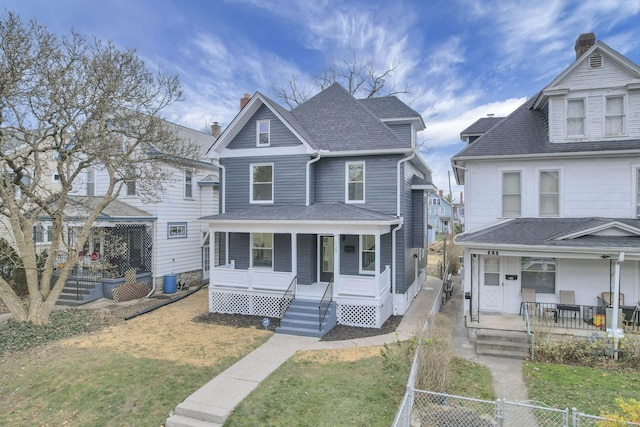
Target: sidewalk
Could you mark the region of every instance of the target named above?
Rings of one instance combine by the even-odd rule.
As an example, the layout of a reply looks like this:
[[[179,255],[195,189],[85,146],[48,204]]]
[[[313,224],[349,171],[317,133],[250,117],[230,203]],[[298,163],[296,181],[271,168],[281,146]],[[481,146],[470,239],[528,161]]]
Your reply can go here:
[[[176,407],[175,413],[166,420],[165,427],[210,427],[221,426],[237,405],[267,377],[297,351],[304,350],[317,350],[377,346],[411,338],[421,328],[429,313],[438,307],[436,300],[439,294],[441,280],[433,277],[427,277],[422,288],[403,317],[402,321],[394,333],[358,339],[339,341],[321,341],[317,338],[280,334],[275,334],[264,344],[220,374],[191,395]]]

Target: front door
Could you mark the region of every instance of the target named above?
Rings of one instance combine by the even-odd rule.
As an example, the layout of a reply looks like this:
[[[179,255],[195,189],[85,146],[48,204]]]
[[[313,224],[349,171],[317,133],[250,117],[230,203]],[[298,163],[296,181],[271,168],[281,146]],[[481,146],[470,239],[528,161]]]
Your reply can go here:
[[[334,236],[321,236],[320,249],[320,282],[328,282],[333,279],[334,271]]]
[[[492,257],[486,256],[481,263],[480,280],[480,300],[479,302],[481,311],[502,312],[504,308],[504,289],[501,277],[501,263],[499,257]]]

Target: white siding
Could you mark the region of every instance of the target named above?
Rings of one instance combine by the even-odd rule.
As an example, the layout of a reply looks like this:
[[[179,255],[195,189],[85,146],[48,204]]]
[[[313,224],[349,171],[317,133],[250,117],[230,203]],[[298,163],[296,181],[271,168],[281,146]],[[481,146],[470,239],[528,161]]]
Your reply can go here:
[[[614,87],[620,87],[626,85],[632,77],[629,73],[621,68],[607,57],[603,57],[603,66],[599,68],[588,68],[588,57],[566,76],[556,84],[556,87],[563,88],[568,88],[573,91],[580,90],[602,89]]]
[[[466,228],[471,231],[502,219],[499,212],[501,192],[500,184],[500,170],[522,170],[522,217],[538,217],[539,196],[538,191],[539,170],[560,170],[560,217],[590,217],[595,216],[606,217],[635,218],[635,168],[640,167],[640,156],[630,156],[625,158],[605,158],[571,159],[539,161],[479,162],[468,162],[466,166],[469,170],[466,181],[465,190]]]

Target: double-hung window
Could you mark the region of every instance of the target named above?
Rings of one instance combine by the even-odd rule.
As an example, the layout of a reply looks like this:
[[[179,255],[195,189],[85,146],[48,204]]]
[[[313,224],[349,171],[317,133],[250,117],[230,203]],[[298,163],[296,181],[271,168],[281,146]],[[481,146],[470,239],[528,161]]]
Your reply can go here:
[[[375,274],[376,270],[375,271],[376,241],[375,235],[360,235],[360,274]]]
[[[170,239],[187,238],[187,222],[169,222],[167,225],[167,238]]]
[[[270,120],[258,120],[256,124],[256,146],[260,147],[261,146],[270,146]]]
[[[502,217],[519,217],[521,214],[521,175],[519,171],[513,171],[509,172],[503,172],[502,177]]]
[[[559,172],[556,170],[551,170],[549,171],[540,171],[539,192],[539,215],[546,217],[559,216]]]
[[[184,178],[184,197],[187,198],[192,198],[193,196],[193,179],[192,172],[190,171],[185,171]]]
[[[585,136],[585,100],[581,98],[579,99],[569,99],[567,102],[567,136],[572,137]]]
[[[257,267],[272,268],[273,264],[273,234],[269,233],[252,233],[252,267]]]
[[[606,97],[605,106],[605,136],[620,136],[625,134],[625,118],[624,97],[620,95],[618,96],[612,96]]]
[[[251,171],[250,196],[250,203],[273,203],[274,200],[273,195],[273,164],[251,164]]]
[[[87,181],[86,182],[86,192],[87,196],[95,196],[95,171],[93,168],[89,168],[86,172]]]
[[[126,191],[126,195],[129,196],[134,196],[136,193],[136,189],[135,170],[131,169],[127,172],[126,180],[125,178]]]
[[[359,203],[365,201],[365,162],[348,162],[345,164],[346,186],[346,203]]]

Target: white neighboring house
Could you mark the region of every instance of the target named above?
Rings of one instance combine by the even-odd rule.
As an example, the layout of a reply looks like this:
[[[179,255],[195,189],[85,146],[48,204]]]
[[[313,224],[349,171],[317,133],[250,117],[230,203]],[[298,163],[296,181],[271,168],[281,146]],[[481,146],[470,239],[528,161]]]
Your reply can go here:
[[[173,178],[161,185],[159,200],[152,202],[143,200],[136,195],[136,181],[127,182],[116,200],[105,208],[95,223],[94,230],[79,255],[79,263],[60,298],[59,304],[70,294],[71,303],[83,303],[103,296],[109,298],[114,285],[102,284],[103,291],[91,289],[90,294],[81,299],[76,296],[82,293],[72,289],[74,282],[87,288],[90,280],[109,282],[103,279],[89,279],[90,273],[96,273],[102,265],[118,271],[111,275],[122,276],[125,271],[131,268],[136,270],[138,281],[149,282],[153,290],[163,290],[164,276],[169,274],[176,275],[178,282],[198,282],[209,277],[210,258],[208,224],[197,221],[200,217],[218,213],[219,187],[218,166],[204,160],[205,151],[215,142],[216,136],[169,123],[182,138],[198,144],[200,153],[194,153],[193,159],[180,159],[181,167],[167,164],[173,171]],[[84,204],[91,206],[105,192],[108,182],[105,171],[95,167],[74,183],[70,205],[76,203],[77,212],[67,211],[69,233],[67,239],[74,239],[74,221],[82,222]],[[108,255],[109,240],[114,241],[113,236],[118,236],[118,241],[125,243],[126,252],[115,257]],[[47,245],[47,219],[42,217],[39,244]],[[68,254],[61,254],[59,262],[64,262]]]
[[[520,313],[523,289],[535,289],[538,306],[559,307],[561,290],[573,293],[583,323],[594,322],[593,313],[601,313],[603,292],[616,292],[618,284],[625,301],[621,301],[627,321],[640,297],[640,67],[590,34],[584,34],[576,41],[576,60],[550,83],[509,116],[497,122],[451,159],[457,183],[465,185],[466,232],[456,237],[456,243],[464,247],[464,290],[469,292],[470,302],[466,308],[472,321],[478,322],[480,312]]]

